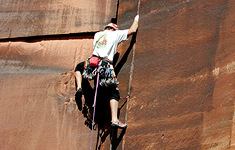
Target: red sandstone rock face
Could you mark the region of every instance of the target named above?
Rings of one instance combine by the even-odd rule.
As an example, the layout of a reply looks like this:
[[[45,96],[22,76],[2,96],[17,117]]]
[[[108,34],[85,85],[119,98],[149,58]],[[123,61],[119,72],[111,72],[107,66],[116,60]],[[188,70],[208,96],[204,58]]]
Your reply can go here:
[[[22,42],[14,42],[0,43],[1,54],[0,57],[2,65],[12,67],[18,67],[18,70],[23,69],[27,67],[33,66],[52,67],[63,69],[65,71],[74,68],[78,61],[84,61],[87,57],[91,55],[92,51],[92,46],[93,36],[92,38],[77,40],[78,39],[58,40],[53,40],[34,42],[30,43]],[[1,70],[1,73],[3,73],[4,70]],[[28,73],[34,73],[33,71]]]
[[[148,0],[142,0],[140,4],[140,25],[137,40],[135,56],[131,95],[128,117],[128,127],[124,142],[120,143],[118,148],[147,150],[158,149],[233,149],[235,141],[234,110],[234,83],[235,79],[234,26],[235,6],[232,0],[187,1],[183,0],[172,1],[162,0],[158,1]],[[0,81],[1,85],[0,92],[0,149],[22,149],[26,150],[37,149],[89,149],[90,143],[90,130],[84,124],[85,119],[77,108],[73,96],[75,89],[73,73],[76,64],[90,56],[92,51],[92,36],[88,37],[51,39],[32,42],[0,42]],[[25,28],[15,28],[15,21],[7,26],[12,29],[11,33],[3,26],[7,30],[2,30],[4,37],[10,37],[69,33],[76,32],[95,31],[101,29],[100,23],[86,19],[98,19],[98,22],[106,22],[102,19],[109,21],[111,17],[86,17],[82,19],[83,24],[76,31],[70,23],[59,19],[48,21],[49,13],[54,16],[58,7],[58,16],[62,16],[62,9],[66,14],[63,18],[71,19],[73,13],[68,11],[77,8],[94,8],[93,4],[82,3],[78,6],[71,1],[62,6],[62,1],[51,2],[47,5],[43,5],[43,1],[41,1],[37,10],[46,10],[50,7],[52,12],[45,12],[43,19],[56,26],[44,26],[46,22],[41,22],[42,28],[39,20],[28,32]],[[130,0],[119,0],[119,8],[118,25],[122,28],[129,28],[138,9],[138,1]],[[126,96],[129,91],[130,70],[133,50],[131,52],[119,74],[121,96]],[[131,37],[128,41],[119,46],[120,59],[123,57],[130,44]],[[97,2],[97,12],[110,10],[111,6],[106,9]],[[109,149],[110,142],[108,137],[101,149]],[[120,119],[124,120],[126,115],[125,106],[121,111]],[[33,3],[28,3],[23,6],[33,5]],[[10,6],[5,3],[1,7]],[[32,25],[30,20],[27,27]],[[20,3],[13,3],[14,7]],[[35,6],[29,9],[35,10]],[[19,27],[24,26],[20,22]],[[91,26],[86,24],[92,22]],[[20,12],[25,8],[21,7]],[[56,25],[57,21],[61,23]],[[113,13],[105,13],[109,15]]]
[[[31,43],[21,42],[14,42],[0,43],[0,49],[1,53],[0,58],[1,62],[0,79],[1,86],[0,91],[0,116],[1,120],[0,139],[0,149],[20,149],[24,150],[39,149],[89,149],[90,137],[90,130],[84,124],[85,119],[84,118],[77,108],[74,98],[75,87],[73,70],[78,62],[85,60],[92,53],[92,37],[90,38],[68,40],[70,39],[47,41],[40,41]]]
[[[5,0],[0,2],[0,20],[1,28],[0,26],[1,33],[0,38],[24,37],[31,36],[43,35],[75,33],[88,32],[102,30],[105,24],[109,23],[111,18],[115,18],[116,14],[117,2],[110,0],[101,0],[97,1],[91,0],[71,0],[67,1],[59,0],[52,0],[48,1],[42,0],[33,0],[29,1],[15,0],[7,1]]]
[[[234,135],[233,119],[234,111],[234,60],[235,56],[234,49],[234,29],[232,15],[234,18],[234,3],[230,1],[219,0],[215,1],[168,1],[164,0],[158,1],[141,1],[140,10],[140,26],[137,41],[134,69],[132,98],[130,101],[129,120],[128,122],[129,126],[125,141],[125,148],[130,149],[228,149],[234,145]],[[123,1],[124,5],[120,2],[119,23],[124,27],[129,26],[126,22],[136,14],[137,8],[137,2],[131,1]]]

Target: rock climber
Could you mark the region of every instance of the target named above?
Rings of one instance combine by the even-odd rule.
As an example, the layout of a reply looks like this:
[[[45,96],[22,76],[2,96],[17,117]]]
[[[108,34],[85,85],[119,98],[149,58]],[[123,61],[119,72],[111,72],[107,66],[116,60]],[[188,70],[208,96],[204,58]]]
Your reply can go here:
[[[126,128],[127,124],[122,123],[118,118],[118,103],[120,98],[120,94],[117,86],[118,82],[114,71],[113,64],[112,66],[114,55],[115,55],[118,44],[123,41],[128,39],[128,37],[136,32],[138,27],[139,15],[136,15],[132,24],[130,28],[123,30],[119,30],[119,27],[115,23],[110,23],[105,26],[104,30],[96,33],[94,37],[93,45],[94,49],[91,58],[89,58],[85,61],[78,64],[75,69],[75,76],[77,87],[75,98],[80,100],[82,96],[82,77],[89,80],[93,79],[97,74],[97,68],[98,64],[100,68],[99,73],[100,77],[99,81],[101,86],[106,86],[111,89],[110,105],[111,113],[111,127]],[[80,108],[81,111],[81,105]]]

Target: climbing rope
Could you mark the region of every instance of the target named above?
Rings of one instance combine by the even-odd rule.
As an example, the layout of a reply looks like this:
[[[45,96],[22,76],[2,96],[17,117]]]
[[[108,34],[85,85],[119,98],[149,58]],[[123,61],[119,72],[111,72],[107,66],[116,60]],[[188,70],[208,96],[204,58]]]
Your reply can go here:
[[[131,93],[132,83],[133,74],[134,66],[135,51],[136,49],[135,45],[137,44],[134,44],[133,47],[133,53],[132,58],[130,71],[129,82],[128,92],[127,103],[126,110],[125,121],[126,125],[128,121],[128,117],[129,103]],[[122,150],[124,150],[125,144],[125,135],[123,138],[122,146]],[[140,0],[138,2],[137,15],[139,15],[140,7]]]
[[[90,150],[92,150],[93,142],[93,136],[95,121],[94,122],[95,118],[95,111],[96,107],[97,93],[98,88],[99,78],[100,64],[96,67],[98,68],[97,71],[97,76],[96,87],[94,99],[93,108],[93,113],[92,126],[91,137]]]

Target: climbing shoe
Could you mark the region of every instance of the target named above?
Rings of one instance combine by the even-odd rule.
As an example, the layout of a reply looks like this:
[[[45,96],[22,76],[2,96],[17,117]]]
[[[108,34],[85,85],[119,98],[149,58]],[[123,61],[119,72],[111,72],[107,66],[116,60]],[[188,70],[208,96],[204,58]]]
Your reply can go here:
[[[79,111],[80,110],[82,110],[82,89],[81,88],[77,90],[75,94],[75,99],[77,103]]]
[[[116,123],[112,122],[111,125],[112,128],[118,128],[125,129],[127,126],[127,124],[124,124],[120,121],[119,121]]]

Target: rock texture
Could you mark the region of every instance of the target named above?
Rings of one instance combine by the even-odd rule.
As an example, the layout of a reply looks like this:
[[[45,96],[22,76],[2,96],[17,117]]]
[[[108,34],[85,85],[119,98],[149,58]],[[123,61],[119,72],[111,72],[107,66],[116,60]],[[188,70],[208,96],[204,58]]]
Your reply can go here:
[[[11,150],[17,150],[46,149],[50,150],[57,149],[89,149],[90,139],[90,130],[84,123],[85,119],[82,114],[78,110],[74,99],[75,87],[73,70],[78,62],[83,61],[88,57],[89,57],[92,51],[92,37],[89,38],[85,37],[82,39],[67,39],[39,41],[30,43],[24,42],[14,42],[0,43],[1,58],[0,77],[1,88],[0,89],[0,116],[1,120],[0,139],[0,149]]]
[[[129,107],[124,99],[120,100],[120,106],[124,104],[120,112],[120,118],[123,122],[128,116],[128,128],[122,141],[118,141],[117,149],[138,150],[166,150],[235,149],[234,102],[235,90],[234,86],[235,80],[235,36],[234,32],[235,4],[233,0],[139,0],[119,0],[118,21],[119,27],[123,29],[130,27],[138,10],[140,14],[140,24],[136,39],[132,38],[118,46],[118,60],[115,67],[119,79],[121,96],[125,98],[130,92]],[[116,15],[117,1],[60,1],[19,1],[15,0],[9,1],[1,1],[0,24],[1,38],[7,39],[0,41],[0,119],[0,149],[9,150],[48,150],[58,150],[77,149],[86,150],[90,148],[91,131],[84,123],[86,119],[83,111],[78,110],[74,97],[75,87],[73,70],[78,62],[83,61],[92,54],[93,32],[99,30]],[[110,149],[109,132],[102,133],[102,141],[96,144],[103,150]],[[37,35],[47,35],[31,38],[11,39],[6,38],[36,36]],[[83,33],[69,35],[47,36],[53,34],[77,33]],[[94,133],[93,146],[95,150],[97,129]],[[123,133],[118,129],[118,136]],[[92,32],[87,34],[82,32]]]
[[[177,149],[232,149],[234,146],[234,94],[235,70],[234,61],[235,56],[234,47],[234,22],[235,8],[234,1],[226,0],[193,1],[189,0],[168,1],[166,0],[155,1],[151,0],[146,1],[142,0],[140,6],[140,26],[137,38],[135,61],[134,65],[133,86],[132,97],[130,101],[128,124],[129,124],[127,134],[125,140],[125,149]],[[138,1],[120,1],[119,18],[119,22],[124,28],[129,25],[128,21],[136,14]]]
[[[83,32],[90,32],[95,31],[102,30],[105,24],[109,23],[111,19],[116,17],[117,2],[110,0],[71,0],[67,1],[61,0],[30,0],[25,1],[19,0],[2,0],[0,3],[0,25],[1,23],[0,29],[1,33],[0,38],[4,38],[25,37],[30,36],[63,34]]]

